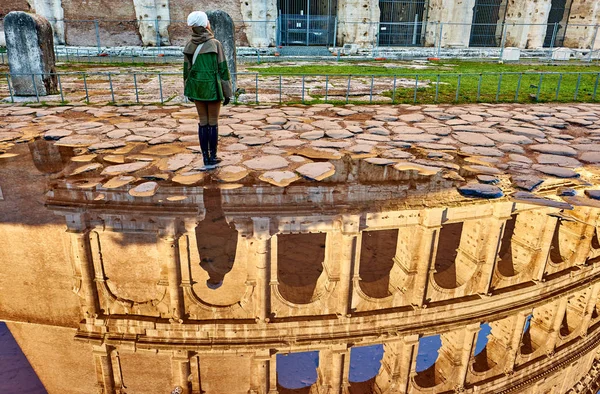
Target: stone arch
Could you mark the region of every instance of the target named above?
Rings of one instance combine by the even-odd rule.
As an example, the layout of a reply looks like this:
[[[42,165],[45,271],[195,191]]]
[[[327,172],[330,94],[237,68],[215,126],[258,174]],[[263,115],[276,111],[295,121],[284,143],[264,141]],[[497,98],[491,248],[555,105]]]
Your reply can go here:
[[[363,231],[362,236],[359,272],[360,280],[359,285],[363,293],[369,297],[376,298],[384,298],[391,295],[390,288],[390,274],[394,265],[394,260],[398,238],[398,230],[376,230],[374,231]]]
[[[276,363],[277,383],[280,393],[290,392],[301,389],[308,389],[317,382],[318,377],[319,357],[319,351],[310,351],[308,352],[297,352],[284,354],[280,353],[276,355]]]
[[[492,328],[490,324],[484,323],[480,325],[480,329],[477,335],[475,346],[473,352],[474,361],[473,366],[473,370],[477,372],[484,372],[492,368],[497,364],[493,357],[493,353],[490,348],[490,340]]]
[[[565,313],[562,320],[559,332],[562,339],[566,339],[579,331],[583,322],[590,289],[578,292],[568,299]]]
[[[380,370],[384,353],[384,348],[382,344],[368,346],[352,347],[350,353],[350,363],[348,380],[352,383],[360,383],[372,381],[378,374]]]
[[[463,222],[451,223],[443,225],[440,231],[434,265],[435,270],[433,275],[433,279],[436,285],[443,289],[456,289],[466,284],[471,278],[477,269],[477,265],[472,256],[477,256],[477,248],[481,246],[477,239],[481,236],[481,223],[477,220],[469,220]]]
[[[327,238],[326,233],[303,233],[299,234],[277,234],[277,277],[279,294],[287,301],[296,304],[309,304],[317,299],[321,292],[323,274],[326,255]]]
[[[433,335],[431,336],[421,337],[418,344],[417,355],[415,362],[415,368],[414,383],[421,388],[430,388],[435,387],[444,382],[443,376],[440,373],[439,368],[436,368],[438,361],[440,357],[439,353],[443,345],[441,335]]]

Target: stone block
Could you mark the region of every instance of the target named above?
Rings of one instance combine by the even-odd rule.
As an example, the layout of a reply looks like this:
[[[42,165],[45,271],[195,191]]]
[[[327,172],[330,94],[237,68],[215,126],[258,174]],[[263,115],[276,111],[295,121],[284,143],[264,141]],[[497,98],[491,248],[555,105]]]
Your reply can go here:
[[[563,61],[568,61],[573,53],[574,52],[570,49],[566,48],[557,48],[552,51],[552,60]]]
[[[9,66],[14,93],[18,96],[44,96],[58,93],[52,28],[48,20],[38,15],[17,11],[12,11],[4,18],[4,29],[6,40]]]
[[[6,45],[5,35],[3,31],[0,31],[0,47],[5,47]]]
[[[230,15],[223,11],[218,10],[214,11],[208,11],[207,14],[211,27],[217,40],[220,41],[223,47],[227,61],[228,68],[231,76],[233,87],[237,86],[236,82],[237,66],[235,36],[235,25]]]
[[[512,47],[508,47],[504,49],[502,56],[502,60],[505,61],[519,61],[520,57],[520,49],[518,48]]]
[[[345,55],[354,55],[358,53],[358,45],[354,44],[344,44],[344,45],[341,50],[341,53]]]

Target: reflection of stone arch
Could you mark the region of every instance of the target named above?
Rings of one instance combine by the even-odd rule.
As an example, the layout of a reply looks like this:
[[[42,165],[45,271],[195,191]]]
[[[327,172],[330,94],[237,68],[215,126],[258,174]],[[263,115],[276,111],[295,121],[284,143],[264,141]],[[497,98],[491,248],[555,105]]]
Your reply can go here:
[[[109,270],[116,269],[107,276],[107,264],[113,266],[113,261],[107,263],[106,258],[107,251],[111,248],[109,238],[119,235],[124,239],[135,236],[127,233],[104,232],[102,237],[99,231],[91,231],[90,236],[92,257],[96,276],[96,281],[99,291],[101,307],[109,314],[132,314],[159,315],[163,316],[168,314],[168,300],[167,296],[168,280],[166,272],[156,260],[156,278],[150,278],[151,273],[149,269],[143,274],[138,271],[128,269],[128,267],[109,267]],[[136,297],[136,291],[125,291],[125,294],[118,288],[129,284],[122,279],[110,278],[119,272],[126,277],[130,274],[140,281],[140,289],[148,286],[147,297]],[[142,236],[156,239],[155,235],[146,233]],[[123,254],[122,247],[115,251]],[[126,243],[138,241],[130,238]],[[120,259],[121,263],[128,261],[125,259]],[[138,267],[144,266],[142,262]]]
[[[432,281],[432,285],[441,291],[460,288],[464,286],[474,275],[478,268],[477,256],[478,252],[477,248],[481,246],[478,241],[481,237],[481,222],[478,220],[469,220],[464,222],[450,223],[441,227],[437,250],[434,262],[434,270],[431,276]]]
[[[390,285],[390,276],[394,263],[394,258],[396,254],[396,248],[398,241],[398,230],[376,230],[374,231],[363,231],[361,235],[361,241],[359,273],[360,278],[359,285],[360,290],[366,297],[378,299],[385,298],[391,296],[393,288]]]

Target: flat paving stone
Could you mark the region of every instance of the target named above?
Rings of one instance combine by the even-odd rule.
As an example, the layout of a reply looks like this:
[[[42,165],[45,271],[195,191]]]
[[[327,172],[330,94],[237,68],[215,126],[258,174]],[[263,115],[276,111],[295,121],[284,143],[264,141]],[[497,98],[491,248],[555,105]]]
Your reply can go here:
[[[535,158],[539,164],[553,164],[558,165],[562,167],[571,167],[573,168],[581,166],[581,162],[574,158],[556,155],[548,154],[540,154]]]
[[[275,169],[284,168],[288,166],[289,162],[281,156],[273,155],[266,155],[242,162],[248,168],[255,170],[271,170]]]
[[[495,157],[503,157],[505,153],[498,149],[489,147],[469,146],[465,146],[460,148],[459,152],[466,155],[484,156]]]
[[[300,134],[299,138],[310,140],[316,140],[324,137],[325,136],[325,132],[321,130],[317,131],[311,131]]]
[[[543,179],[532,175],[521,175],[517,176],[513,176],[512,179],[513,184],[517,187],[528,191],[532,191],[536,189],[540,185],[545,181]]]
[[[335,174],[335,167],[332,163],[326,162],[319,162],[317,163],[308,163],[296,168],[296,172],[297,172],[304,177],[313,180],[319,181],[327,178]]]
[[[462,195],[467,197],[471,197],[491,199],[499,198],[504,196],[503,191],[499,187],[492,185],[477,183],[469,183],[468,185],[462,186],[458,188],[458,192]]]
[[[412,123],[416,122],[420,122],[426,119],[427,118],[423,115],[418,113],[414,113],[410,114],[407,114],[401,115],[397,118],[402,121]]]
[[[263,181],[280,187],[284,187],[289,185],[300,178],[295,172],[289,171],[267,171],[259,176],[259,179]]]
[[[561,178],[575,178],[579,177],[579,174],[572,170],[567,168],[560,167],[548,165],[533,165],[532,168],[547,175],[549,175]]]
[[[455,139],[462,143],[473,146],[494,147],[495,145],[494,141],[484,135],[475,133],[467,132],[463,132],[459,133],[455,133],[453,136]]]
[[[534,145],[530,145],[529,148],[534,151],[544,153],[557,155],[568,156],[576,156],[578,151],[568,146],[557,144],[536,144]]]
[[[344,139],[354,137],[354,134],[346,130],[340,129],[336,129],[338,130],[329,130],[325,132],[325,135],[330,138],[337,139]]]

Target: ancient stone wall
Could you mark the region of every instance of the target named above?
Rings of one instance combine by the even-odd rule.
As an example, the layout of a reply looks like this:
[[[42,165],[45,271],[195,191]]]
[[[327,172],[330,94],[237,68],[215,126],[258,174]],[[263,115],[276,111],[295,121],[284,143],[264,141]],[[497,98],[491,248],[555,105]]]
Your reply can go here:
[[[507,4],[505,20],[506,26],[506,41],[505,46],[521,48],[538,48],[543,46],[544,38],[546,33],[548,17],[552,3],[551,0],[544,0],[523,2],[518,0],[508,0]]]
[[[599,23],[600,15],[600,3],[592,0],[572,0],[571,9],[565,34],[564,46],[574,48],[590,48],[593,44],[596,49],[600,46],[600,34],[596,34],[596,29],[591,26],[580,26],[583,25],[591,25]]]

